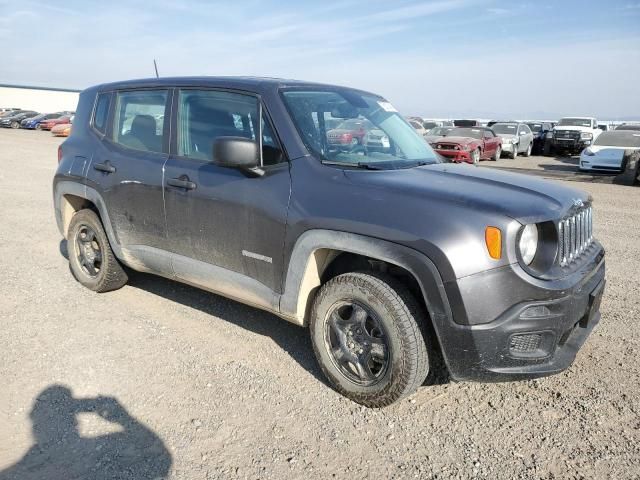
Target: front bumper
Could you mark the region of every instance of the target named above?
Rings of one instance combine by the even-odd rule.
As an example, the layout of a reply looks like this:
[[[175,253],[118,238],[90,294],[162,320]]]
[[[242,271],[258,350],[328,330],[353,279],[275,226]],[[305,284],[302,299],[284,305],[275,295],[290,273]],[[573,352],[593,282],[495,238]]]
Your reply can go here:
[[[553,145],[555,149],[560,150],[567,150],[576,152],[581,151],[585,148],[591,145],[592,141],[586,139],[558,138],[553,138]]]
[[[508,153],[512,153],[517,146],[517,145],[510,142],[506,142],[502,144],[502,151]]]
[[[604,251],[600,248],[598,253],[568,279],[547,282],[543,281],[529,282],[511,265],[457,280],[455,289],[459,294],[457,307],[452,307],[455,321],[461,320],[467,324],[452,322],[444,328],[438,328],[438,334],[451,376],[455,380],[490,381],[509,381],[540,377],[559,373],[571,365],[578,351],[600,319],[600,300],[604,291],[605,273]]]
[[[460,162],[473,163],[472,159],[471,159],[469,151],[462,150],[440,149],[435,149],[436,152],[442,156],[446,157],[454,162]]]

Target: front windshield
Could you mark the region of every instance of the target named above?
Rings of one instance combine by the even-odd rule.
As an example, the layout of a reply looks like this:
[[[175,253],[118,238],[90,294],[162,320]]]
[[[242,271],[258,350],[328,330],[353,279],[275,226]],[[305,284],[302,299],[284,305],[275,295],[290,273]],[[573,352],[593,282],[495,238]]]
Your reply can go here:
[[[529,123],[528,125],[532,131],[532,132],[537,133],[541,131],[542,129],[542,124],[536,123]]]
[[[453,131],[453,127],[437,127],[432,129],[428,132],[427,133],[428,136],[446,136],[452,129]]]
[[[495,133],[499,135],[502,134],[508,134],[515,135],[517,131],[517,125],[515,124],[501,124],[497,123],[499,124],[495,124],[491,127],[494,132]]]
[[[593,144],[599,146],[623,147],[626,148],[640,148],[640,132],[628,131],[607,131],[600,134]]]
[[[454,128],[449,131],[445,136],[452,137],[469,137],[479,139],[483,139],[483,130],[478,128],[465,127],[463,128]]]
[[[564,118],[559,121],[558,125],[561,126],[574,126],[591,127],[591,120],[589,119],[573,118]]]
[[[423,138],[395,109],[392,105],[379,97],[347,89],[325,90],[311,90],[287,89],[282,91],[282,95],[298,131],[307,147],[323,161],[334,162],[357,167],[364,164],[386,169],[407,168],[423,164],[440,163],[440,160]],[[336,127],[327,127],[339,118],[342,122]]]

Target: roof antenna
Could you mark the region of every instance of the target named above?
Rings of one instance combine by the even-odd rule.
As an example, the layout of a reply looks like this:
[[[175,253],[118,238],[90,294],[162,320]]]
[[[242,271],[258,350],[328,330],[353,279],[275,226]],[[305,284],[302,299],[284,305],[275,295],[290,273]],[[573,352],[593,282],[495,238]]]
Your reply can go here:
[[[158,69],[156,61],[156,59],[153,59],[154,66],[155,70],[156,78],[159,78]]]

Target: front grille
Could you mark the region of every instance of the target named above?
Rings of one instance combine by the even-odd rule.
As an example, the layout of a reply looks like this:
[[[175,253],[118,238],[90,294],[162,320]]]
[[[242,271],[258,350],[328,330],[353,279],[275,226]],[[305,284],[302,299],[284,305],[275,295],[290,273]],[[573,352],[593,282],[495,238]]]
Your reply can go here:
[[[445,150],[456,150],[460,148],[456,145],[450,144],[437,144],[436,148],[438,149]]]
[[[559,139],[579,139],[580,137],[580,131],[575,131],[561,130],[555,132],[555,137]]]
[[[538,333],[534,334],[529,334],[515,335],[511,338],[510,345],[510,350],[513,352],[522,353],[526,353],[535,352],[539,347],[542,339],[542,335]]]
[[[558,223],[559,243],[559,261],[561,266],[565,266],[577,260],[588,248],[593,241],[593,222],[592,207],[587,207]]]

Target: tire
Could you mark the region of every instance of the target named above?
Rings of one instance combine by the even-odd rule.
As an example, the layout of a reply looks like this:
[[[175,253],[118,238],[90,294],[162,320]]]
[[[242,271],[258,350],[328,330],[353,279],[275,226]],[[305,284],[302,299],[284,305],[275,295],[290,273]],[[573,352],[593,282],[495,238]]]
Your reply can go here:
[[[10,125],[12,129],[18,129],[20,126],[19,122],[15,121],[12,121]]]
[[[35,127],[36,130],[41,130],[42,128],[43,127],[39,124],[38,123]]]
[[[339,393],[352,400],[368,407],[382,407],[387,406],[415,392],[425,380],[429,372],[429,356],[423,333],[420,327],[426,316],[415,299],[404,285],[388,275],[372,272],[353,272],[337,276],[322,286],[314,301],[310,318],[310,332],[315,355],[322,370],[329,381]]]
[[[128,279],[127,275],[122,266],[114,255],[100,219],[94,211],[86,209],[75,213],[71,220],[67,234],[70,269],[77,281],[89,289],[101,293],[118,289],[125,285]]]
[[[500,159],[502,151],[501,146],[499,145],[496,150],[492,158],[490,158],[494,161],[496,161]]]
[[[474,165],[476,165],[479,163],[481,155],[480,149],[475,149],[472,153],[471,158]]]
[[[511,157],[512,159],[516,159],[518,155],[518,145],[516,144],[513,145],[513,150],[511,153]]]
[[[525,157],[530,157],[532,152],[532,144],[530,143],[527,148],[526,152],[524,154]]]

